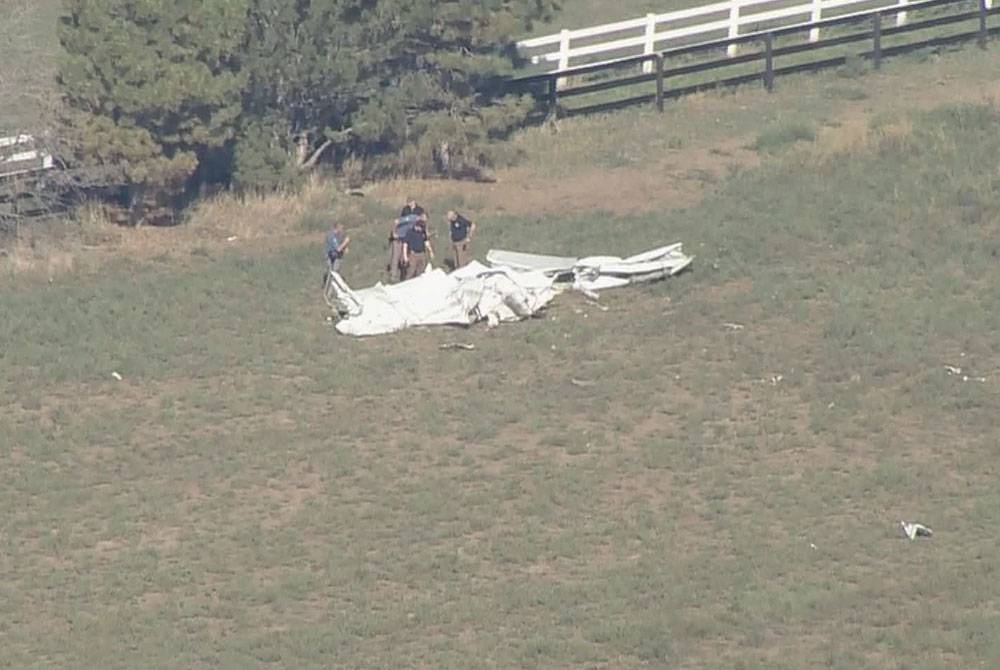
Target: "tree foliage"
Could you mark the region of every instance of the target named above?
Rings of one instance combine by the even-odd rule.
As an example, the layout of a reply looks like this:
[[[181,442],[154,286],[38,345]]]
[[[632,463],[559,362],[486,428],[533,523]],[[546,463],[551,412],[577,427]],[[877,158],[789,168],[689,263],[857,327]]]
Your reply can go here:
[[[82,163],[116,171],[123,183],[139,192],[172,195],[178,192],[213,151],[221,150],[233,136],[241,112],[245,77],[240,68],[247,0],[69,0],[59,36],[66,55],[60,71],[60,84],[67,107],[66,127]]]
[[[67,107],[67,125],[82,162],[118,170],[123,181],[136,189],[172,194],[195,178],[223,178],[245,188],[266,188],[293,181],[303,168],[361,159],[371,172],[462,173],[491,163],[494,143],[523,121],[528,101],[497,97],[496,81],[513,68],[512,40],[555,11],[555,0],[69,0],[60,37],[66,53],[59,80]]]

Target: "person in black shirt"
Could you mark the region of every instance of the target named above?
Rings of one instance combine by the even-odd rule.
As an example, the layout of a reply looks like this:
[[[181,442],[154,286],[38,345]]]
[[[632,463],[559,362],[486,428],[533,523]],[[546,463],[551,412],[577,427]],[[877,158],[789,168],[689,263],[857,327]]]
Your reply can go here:
[[[402,218],[411,215],[415,215],[419,217],[425,215],[425,211],[424,208],[417,204],[416,199],[410,198],[401,210],[400,213],[400,218]]]
[[[429,256],[432,260],[434,256],[433,248],[428,237],[426,223],[422,220],[417,220],[410,228],[403,240],[403,263],[406,267],[406,279],[411,279],[423,273],[427,266]]]
[[[458,269],[469,262],[471,253],[470,248],[473,235],[476,228],[476,224],[454,210],[447,211],[446,220],[449,224],[454,260],[454,268]]]

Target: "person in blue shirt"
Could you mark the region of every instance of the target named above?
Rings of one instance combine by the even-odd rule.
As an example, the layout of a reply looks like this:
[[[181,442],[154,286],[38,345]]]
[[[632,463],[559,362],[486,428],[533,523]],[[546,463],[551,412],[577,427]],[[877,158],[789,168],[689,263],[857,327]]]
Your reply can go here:
[[[449,226],[454,258],[454,270],[462,267],[470,261],[470,250],[473,234],[476,228],[475,223],[455,211],[451,210],[446,213],[446,220]]]
[[[428,256],[433,260],[434,254],[428,235],[426,222],[419,218],[409,229],[403,239],[403,264],[406,268],[406,279],[411,279],[423,273],[426,269],[428,262]]]
[[[403,241],[413,225],[421,220],[421,215],[411,213],[397,218],[390,229],[389,236],[390,256],[388,266],[389,282],[394,283],[398,282],[404,273],[403,268],[405,266],[403,250]]]
[[[342,223],[335,223],[327,233],[325,241],[325,253],[328,263],[329,270],[339,273],[343,256],[346,254],[350,241],[350,237],[345,235]]]

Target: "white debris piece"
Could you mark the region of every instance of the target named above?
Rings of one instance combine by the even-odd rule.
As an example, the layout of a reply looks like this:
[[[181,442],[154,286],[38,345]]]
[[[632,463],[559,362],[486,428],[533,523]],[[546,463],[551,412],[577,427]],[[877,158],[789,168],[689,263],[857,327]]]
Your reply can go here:
[[[500,250],[489,250],[487,254],[487,262],[494,267],[506,267],[520,271],[540,271],[550,275],[557,274],[570,273],[577,262],[577,258],[571,257],[552,256]]]
[[[470,351],[475,350],[475,345],[470,343],[448,342],[450,343],[443,343],[439,345],[439,349],[444,350],[465,350]]]
[[[613,256],[593,256],[577,258],[531,254],[501,250],[489,250],[487,260],[492,266],[512,268],[516,270],[541,272],[558,280],[572,280],[572,288],[589,297],[595,297],[600,290],[625,286],[630,284],[661,279],[678,274],[692,263],[693,258],[684,254],[680,242],[624,258]]]
[[[492,327],[502,322],[518,320],[535,314],[554,297],[553,279],[540,272],[517,272],[507,268],[489,268],[475,261],[449,274],[440,269],[430,270],[415,278],[393,285],[376,284],[372,287],[353,291],[336,273],[331,273],[333,304],[342,317],[335,327],[340,333],[357,336],[384,334],[415,326],[446,325],[469,325],[485,319]]]
[[[911,523],[900,520],[900,524],[906,537],[910,540],[915,540],[917,536],[928,537],[934,535],[931,529],[919,523]]]

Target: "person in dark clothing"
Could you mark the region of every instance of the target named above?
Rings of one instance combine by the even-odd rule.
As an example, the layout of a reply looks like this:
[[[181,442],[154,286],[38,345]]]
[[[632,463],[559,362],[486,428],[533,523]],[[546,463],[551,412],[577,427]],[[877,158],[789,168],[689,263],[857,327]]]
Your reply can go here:
[[[455,211],[447,211],[446,220],[449,226],[454,258],[454,268],[458,269],[469,262],[472,238],[476,227],[475,223]]]
[[[410,279],[423,273],[427,267],[428,257],[433,259],[434,255],[433,249],[428,236],[426,224],[423,220],[417,220],[410,228],[403,240],[403,263],[406,267],[405,279]]]
[[[411,213],[402,216],[395,220],[389,232],[389,239],[390,255],[387,268],[389,283],[395,283],[405,278],[403,255],[403,241],[413,225],[421,220],[420,216]]]
[[[414,198],[409,199],[400,212],[400,218],[402,218],[410,215],[423,216],[425,212],[424,208],[417,204]]]

